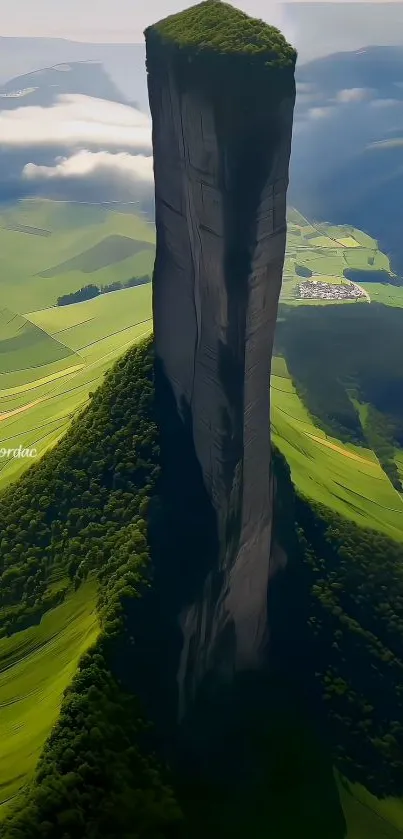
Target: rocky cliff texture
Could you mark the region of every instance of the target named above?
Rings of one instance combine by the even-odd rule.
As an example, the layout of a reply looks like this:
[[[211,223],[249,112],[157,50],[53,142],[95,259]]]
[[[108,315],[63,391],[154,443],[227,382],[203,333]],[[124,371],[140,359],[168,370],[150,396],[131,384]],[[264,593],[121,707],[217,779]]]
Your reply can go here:
[[[174,448],[181,433],[187,437],[213,515],[215,532],[214,555],[207,558],[204,573],[195,572],[192,584],[184,585],[183,580],[192,578],[192,555],[188,555],[183,577],[179,620],[183,637],[178,674],[180,715],[184,712],[204,681],[229,680],[236,672],[261,669],[267,650],[269,623],[267,612],[268,587],[273,568],[272,524],[273,486],[270,461],[269,410],[270,365],[286,239],[286,197],[295,93],[294,74],[295,54],[279,33],[216,0],[209,0],[146,30],[149,97],[153,124],[157,243],[153,296],[157,399],[159,398],[162,451]],[[185,492],[192,496],[194,475],[169,456],[165,458],[167,468],[187,476]],[[195,511],[193,533],[195,544],[203,537],[204,518]]]

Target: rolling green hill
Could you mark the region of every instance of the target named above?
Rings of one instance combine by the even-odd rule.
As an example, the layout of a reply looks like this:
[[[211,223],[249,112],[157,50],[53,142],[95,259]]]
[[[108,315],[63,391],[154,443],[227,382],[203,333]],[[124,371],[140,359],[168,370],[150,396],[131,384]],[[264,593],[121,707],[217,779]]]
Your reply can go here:
[[[23,322],[36,335],[42,336],[43,341],[37,345],[42,349],[42,363],[22,370],[13,363],[25,350],[17,344],[12,354],[3,356],[7,373],[0,374],[0,424],[2,447],[14,450],[21,446],[36,449],[38,458],[64,434],[73,416],[89,400],[89,395],[100,383],[105,373],[124,350],[151,331],[151,288],[149,284],[108,294],[71,306],[53,307],[28,314]],[[0,489],[23,472],[33,461],[12,456],[0,458]],[[63,348],[64,358],[56,363],[52,355],[53,346]],[[47,340],[49,355],[44,351]]]
[[[0,375],[14,372],[18,373],[24,370],[33,370],[40,367],[44,364],[53,364],[59,362],[68,365],[78,361],[78,357],[62,343],[25,318],[16,314],[5,308],[0,308]]]
[[[90,281],[98,285],[106,285],[116,280],[125,281],[133,277],[151,274],[154,258],[155,234],[154,227],[144,216],[114,211],[101,206],[58,202],[45,199],[24,199],[14,205],[0,207],[0,249],[2,265],[1,285],[3,305],[20,314],[55,305],[58,297],[79,290]]]
[[[153,254],[155,249],[153,244],[125,236],[115,234],[107,236],[94,246],[72,258],[54,267],[38,272],[39,277],[51,278],[71,272],[80,271],[86,274],[92,274],[139,254]]]

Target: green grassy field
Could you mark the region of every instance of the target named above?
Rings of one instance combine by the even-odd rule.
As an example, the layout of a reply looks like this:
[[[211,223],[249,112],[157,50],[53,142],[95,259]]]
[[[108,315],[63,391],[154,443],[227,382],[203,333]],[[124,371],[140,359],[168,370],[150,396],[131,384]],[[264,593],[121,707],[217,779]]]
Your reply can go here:
[[[298,489],[309,498],[327,505],[349,519],[362,526],[377,529],[398,540],[403,540],[403,501],[383,471],[374,453],[369,449],[343,444],[338,440],[330,437],[316,427],[299,397],[287,372],[284,359],[274,359],[271,385],[272,399],[271,417],[273,440],[287,460],[290,467],[293,481]]]
[[[57,718],[63,693],[75,673],[79,658],[96,639],[99,627],[95,608],[96,590],[95,583],[88,581],[75,592],[71,592],[62,604],[46,613],[39,624],[0,640],[0,819],[4,817],[5,813],[16,794],[28,781],[34,769],[46,739]]]
[[[151,286],[148,284],[104,295],[72,306],[56,307],[29,313],[25,320],[29,327],[49,342],[49,347],[63,347],[65,355],[63,365],[52,363],[11,371],[0,376],[0,416],[1,448],[16,449],[21,445],[25,448],[36,448],[38,458],[64,434],[74,413],[87,402],[89,395],[101,382],[104,374],[118,357],[133,343],[151,332]],[[31,464],[32,460],[8,456],[0,459],[0,489],[20,475]],[[44,360],[47,354],[41,353]]]
[[[19,447],[34,449],[38,458],[63,435],[74,413],[82,407],[102,380],[104,374],[124,350],[151,330],[151,285],[145,285],[103,295],[82,303],[60,307],[54,305],[58,296],[72,292],[90,283],[102,285],[152,273],[155,237],[154,227],[142,216],[113,211],[94,205],[75,205],[35,199],[18,202],[14,207],[0,210],[0,250],[2,254],[2,300],[8,304],[0,309],[0,416],[1,448],[13,450]],[[8,455],[0,458],[0,489],[19,476],[33,461]]]
[[[55,305],[57,297],[76,291],[87,284],[105,285],[117,280],[121,281],[151,273],[154,259],[155,229],[143,216],[113,211],[100,206],[72,204],[41,199],[24,199],[9,207],[0,208],[0,250],[2,262],[1,290],[3,303],[10,309],[21,314]]]
[[[0,308],[0,374],[8,373],[12,371],[18,372],[29,368],[31,370],[41,367],[44,363],[63,362],[73,364],[77,359],[74,352],[27,319],[5,308]]]
[[[370,295],[372,303],[380,303],[394,307],[403,307],[403,287],[397,287],[389,284],[367,283],[359,283]]]
[[[380,800],[371,795],[365,788],[358,784],[350,784],[345,779],[337,777],[340,799],[347,825],[346,839],[399,839],[403,832],[403,800],[392,798]]]

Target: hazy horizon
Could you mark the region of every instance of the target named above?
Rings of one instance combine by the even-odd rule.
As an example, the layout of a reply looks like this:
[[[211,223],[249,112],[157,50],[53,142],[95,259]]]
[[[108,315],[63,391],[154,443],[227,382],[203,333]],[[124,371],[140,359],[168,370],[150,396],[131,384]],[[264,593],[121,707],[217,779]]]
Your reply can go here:
[[[106,0],[99,0],[97,6],[96,23],[89,7],[82,4],[81,0],[71,0],[67,7],[63,6],[56,9],[52,0],[37,0],[34,9],[29,0],[17,0],[3,9],[1,37],[52,38],[75,41],[79,43],[110,44],[130,44],[143,42],[143,32],[146,27],[157,20],[193,5],[187,0],[151,0],[141,9],[134,11],[131,0],[118,0],[112,5]],[[395,44],[401,16],[403,21],[403,3],[399,0],[389,0],[382,2],[363,0],[335,0],[314,0],[310,3],[300,0],[295,0],[291,3],[266,2],[266,0],[235,0],[232,4],[249,14],[263,19],[283,29],[288,37],[292,38],[293,20],[299,21],[301,17],[314,4],[316,13],[320,7],[327,7],[324,13],[341,17],[330,7],[343,7],[345,13],[347,6],[349,20],[356,17],[355,12],[356,7],[364,38],[368,39],[368,30],[372,29],[375,44],[377,37],[385,38],[385,28],[390,30],[390,36]],[[370,20],[362,20],[362,9],[364,5],[371,7]],[[394,26],[387,22],[393,16]],[[349,41],[349,32],[345,31],[345,37]]]

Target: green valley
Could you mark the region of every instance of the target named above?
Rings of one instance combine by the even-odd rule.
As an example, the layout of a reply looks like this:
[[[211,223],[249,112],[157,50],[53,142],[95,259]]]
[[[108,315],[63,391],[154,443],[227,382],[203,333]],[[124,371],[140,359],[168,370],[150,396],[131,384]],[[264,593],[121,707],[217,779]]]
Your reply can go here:
[[[128,562],[127,578],[135,591],[148,547],[142,541],[147,498],[157,474],[155,428],[148,432],[151,416],[143,406],[152,391],[149,358],[142,342],[152,331],[151,283],[111,292],[72,305],[55,306],[58,297],[76,292],[91,283],[102,286],[151,273],[154,255],[155,228],[140,216],[93,206],[27,200],[0,213],[3,294],[0,317],[0,520],[3,530],[3,585],[8,593],[1,603],[4,631],[0,641],[0,698],[3,751],[0,761],[0,820],[8,812],[18,790],[26,790],[33,811],[52,819],[52,794],[42,800],[38,791],[43,776],[51,786],[74,761],[47,740],[53,726],[69,740],[68,704],[62,694],[73,678],[81,655],[88,649],[90,658],[79,673],[92,666],[93,656],[104,656],[102,617],[111,597],[111,615],[118,602],[108,588],[108,574]],[[287,460],[298,496],[330,515],[330,542],[339,527],[359,526],[373,556],[388,555],[399,588],[398,562],[403,538],[403,496],[396,479],[403,480],[403,419],[397,394],[400,381],[396,361],[403,351],[398,318],[403,296],[387,258],[368,235],[351,227],[315,226],[291,209],[271,387],[272,440]],[[382,798],[375,781],[370,793],[363,783],[367,767],[347,782],[345,764],[337,781],[349,839],[396,839],[403,826],[402,805],[397,797]],[[332,632],[345,631],[345,643],[368,629],[364,612],[332,599],[337,588],[353,586],[347,572],[336,569],[317,536],[318,528],[308,552],[325,557],[325,583],[318,568],[310,569],[313,625],[320,625],[330,650]],[[387,272],[391,283],[360,283],[370,297],[371,305],[338,305],[343,301],[298,301],[295,290],[300,281],[315,276],[332,285],[347,283],[344,270]],[[363,668],[378,667],[386,680],[394,635],[383,636],[381,615],[374,638],[366,638],[362,653]],[[103,658],[99,680],[110,688],[114,710],[127,702],[110,675],[110,660]],[[168,792],[155,818],[160,825],[178,817]],[[2,448],[15,451],[18,446],[36,448],[34,467],[27,472],[33,460],[1,455]],[[332,673],[319,673],[326,693],[340,670],[347,683],[350,676],[337,659]],[[376,756],[387,749],[376,721],[368,720]],[[360,559],[360,530],[343,530],[343,542],[356,545],[357,569]],[[366,334],[377,334],[387,361],[387,376],[379,358],[378,345],[365,343]],[[140,424],[147,469],[133,442]],[[386,436],[379,433],[386,398],[388,422]],[[332,623],[341,608],[346,610],[346,622]],[[311,523],[301,514],[301,530],[310,533]],[[22,810],[21,824],[27,826],[32,811]],[[79,676],[73,691],[81,691],[86,676]],[[128,448],[124,456],[118,445],[122,434]],[[349,698],[351,708],[361,708],[356,695]],[[389,619],[400,633],[400,616]],[[129,564],[132,549],[136,557],[135,567]],[[115,731],[108,717],[108,738]],[[349,729],[346,709],[342,731]],[[125,797],[125,813],[130,812],[129,796]],[[373,691],[368,679],[368,707]],[[90,806],[84,790],[83,808]]]

